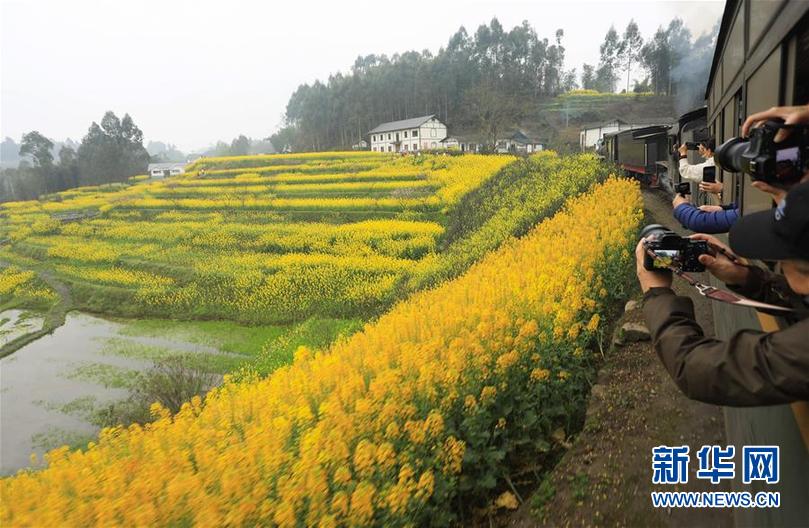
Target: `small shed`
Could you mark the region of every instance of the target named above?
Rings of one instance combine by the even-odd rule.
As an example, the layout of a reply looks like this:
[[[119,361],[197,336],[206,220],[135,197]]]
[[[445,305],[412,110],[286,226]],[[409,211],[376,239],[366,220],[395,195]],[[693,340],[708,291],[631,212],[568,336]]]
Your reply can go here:
[[[466,153],[477,153],[485,150],[485,143],[482,139],[469,135],[451,135],[440,141],[441,148],[444,148],[450,150],[459,150]]]
[[[366,140],[362,139],[361,138],[358,142],[352,145],[352,150],[369,150],[369,144]]]
[[[184,162],[168,162],[166,163],[150,163],[148,166],[148,174],[153,179],[159,179],[184,173],[185,172],[184,168],[187,164]]]

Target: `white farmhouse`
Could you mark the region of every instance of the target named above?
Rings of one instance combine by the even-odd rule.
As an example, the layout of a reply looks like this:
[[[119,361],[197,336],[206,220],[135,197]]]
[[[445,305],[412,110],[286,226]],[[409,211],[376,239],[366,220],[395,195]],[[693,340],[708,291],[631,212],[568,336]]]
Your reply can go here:
[[[372,151],[383,152],[410,152],[442,148],[441,142],[447,135],[447,126],[433,115],[425,116],[380,124],[368,133]]]
[[[170,162],[166,163],[150,163],[148,166],[148,173],[151,178],[156,179],[177,175],[183,173],[186,163],[182,162]]]

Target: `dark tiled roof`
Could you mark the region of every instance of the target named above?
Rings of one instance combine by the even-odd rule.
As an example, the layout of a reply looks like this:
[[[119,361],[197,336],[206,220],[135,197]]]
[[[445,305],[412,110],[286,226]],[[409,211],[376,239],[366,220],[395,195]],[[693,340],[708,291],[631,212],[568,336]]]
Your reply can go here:
[[[427,115],[408,119],[384,123],[380,124],[369,132],[369,134],[374,133],[379,133],[405,129],[416,128],[436,116],[434,115]]]

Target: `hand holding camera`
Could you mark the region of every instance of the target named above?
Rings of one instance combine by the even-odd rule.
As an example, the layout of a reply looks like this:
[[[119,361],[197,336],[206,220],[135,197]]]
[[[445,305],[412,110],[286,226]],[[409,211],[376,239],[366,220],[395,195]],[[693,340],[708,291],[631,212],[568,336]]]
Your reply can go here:
[[[698,233],[690,236],[690,240],[695,240],[704,241],[708,246],[709,252],[698,256],[698,260],[705,268],[709,272],[720,280],[729,285],[742,285],[746,283],[749,275],[749,268],[738,263],[738,259],[733,253],[730,248],[715,237],[711,235]]]
[[[729,247],[713,236],[705,234],[695,234],[688,237],[682,237],[660,225],[652,224],[641,230],[641,239],[636,248],[637,273],[643,292],[653,287],[670,287],[672,280],[671,269],[686,272],[697,272],[708,271],[727,285],[742,285],[746,283],[750,273],[748,267],[740,263]]]
[[[745,121],[742,126],[741,135],[747,137],[750,133],[751,129],[767,120],[780,119],[786,125],[792,125],[802,123],[809,123],[809,105],[793,106],[773,107],[767,110],[750,115]],[[788,137],[791,131],[786,128],[778,131],[774,138],[774,142],[779,143]]]
[[[680,194],[675,194],[674,199],[673,197],[672,205],[673,209],[678,209],[676,208],[683,204],[688,204],[691,202],[686,197]]]
[[[701,272],[706,269],[699,260],[699,256],[708,253],[708,243],[703,240],[693,240],[679,235],[659,224],[652,224],[645,227],[640,234],[645,247],[643,266],[647,271],[659,271],[673,268],[685,272]]]
[[[730,172],[742,172],[750,175],[754,181],[760,181],[772,186],[786,188],[799,182],[809,166],[809,125],[803,124],[790,124],[783,122],[770,120],[751,130],[746,121],[744,130],[750,130],[750,139],[731,138],[717,148],[715,158],[717,165],[721,168]],[[754,123],[758,114],[754,114],[747,120]],[[789,116],[793,123],[797,123],[797,117]]]
[[[646,256],[646,242],[642,237],[635,248],[636,264],[636,272],[641,288],[642,292],[646,293],[651,288],[670,288],[673,280],[672,273],[667,270],[661,270],[651,271],[646,269],[644,265]]]
[[[685,197],[691,194],[690,182],[682,182],[675,185],[675,191],[678,196]]]

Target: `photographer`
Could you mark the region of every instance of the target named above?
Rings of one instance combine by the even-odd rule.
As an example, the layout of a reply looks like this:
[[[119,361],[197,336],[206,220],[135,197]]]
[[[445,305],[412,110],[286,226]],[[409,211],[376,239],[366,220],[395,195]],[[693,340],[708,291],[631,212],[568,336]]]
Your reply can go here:
[[[730,245],[738,255],[748,258],[779,261],[784,276],[761,269],[741,265],[724,255],[731,250],[709,235],[695,235],[691,238],[707,241],[720,250],[699,256],[700,263],[732,289],[757,300],[796,309],[793,326],[776,332],[740,330],[727,341],[706,337],[695,319],[693,304],[689,298],[675,295],[671,289],[672,273],[647,270],[643,263],[647,250],[642,240],[636,248],[637,273],[644,295],[644,314],[652,334],[656,351],[679,388],[690,398],[714,404],[737,406],[755,406],[787,403],[809,399],[809,301],[809,183],[802,183],[792,188],[778,209],[751,214],[740,219],[730,232]]]
[[[686,143],[680,145],[678,150],[680,158],[679,163],[679,174],[683,180],[695,182],[701,184],[703,177],[703,168],[716,166],[713,158],[715,146],[715,141],[713,137],[703,141],[698,144],[698,154],[706,160],[697,164],[689,164],[687,158],[688,148]],[[707,185],[704,189],[700,184],[700,190],[706,192],[721,193],[722,185],[717,183]]]

